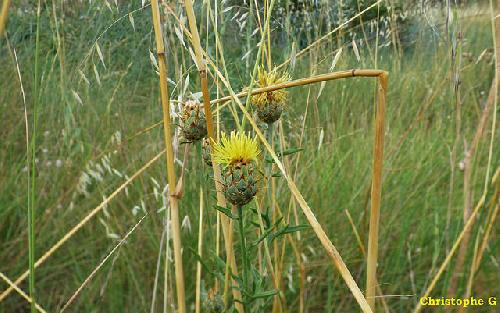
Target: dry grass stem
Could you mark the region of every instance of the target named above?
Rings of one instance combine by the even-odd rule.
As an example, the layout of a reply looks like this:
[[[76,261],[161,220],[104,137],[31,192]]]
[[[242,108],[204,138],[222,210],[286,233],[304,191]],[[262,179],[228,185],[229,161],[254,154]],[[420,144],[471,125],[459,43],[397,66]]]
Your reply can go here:
[[[475,208],[472,212],[467,222],[459,235],[456,240],[454,244],[441,265],[438,271],[429,285],[426,290],[420,298],[424,298],[428,297],[436,285],[437,282],[440,278],[444,271],[447,267],[456,251],[459,247],[461,242],[466,234],[475,222],[475,219],[481,208],[484,204],[486,196],[487,195],[483,194]],[[423,308],[420,301],[412,312],[415,313],[419,313]]]
[[[7,23],[8,13],[10,5],[11,0],[3,0],[3,2],[0,14],[0,37],[2,37],[6,28]]]
[[[73,236],[86,224],[98,213],[102,211],[109,203],[113,199],[148,168],[158,160],[165,152],[165,150],[163,150],[143,166],[107,197],[95,208],[88,214],[76,225],[69,231],[55,244],[36,261],[35,268],[39,267],[42,264]],[[27,270],[14,281],[14,285],[18,285],[27,278],[29,274],[29,270]],[[4,300],[14,289],[12,285],[0,294],[0,302]]]
[[[145,214],[126,234],[118,243],[94,269],[73,294],[68,300],[59,312],[60,313],[64,312],[71,304],[92,279],[102,267],[106,262],[114,253],[115,251],[125,243],[128,238],[149,214]]]
[[[21,289],[16,285],[6,276],[1,272],[0,273],[0,278],[3,280],[20,295],[29,303],[33,302],[32,301],[32,299]],[[37,310],[41,313],[46,313],[46,311],[37,303],[35,303],[35,306]]]
[[[204,203],[203,196],[203,190],[204,189],[200,188],[200,194],[199,198],[200,202],[199,207],[199,218],[198,241],[198,250],[197,252],[200,258],[202,257],[204,235],[203,228]],[[198,260],[196,268],[196,287],[195,302],[195,313],[201,313],[201,284],[202,264]]]
[[[165,56],[165,50],[160,19],[160,13],[158,4],[158,0],[151,0],[151,7],[157,52],[160,77],[160,91],[163,114],[164,130],[164,136],[166,151],[166,159],[167,179],[169,187],[169,202],[171,210],[172,234],[174,249],[176,288],[178,313],[186,313],[184,280],[181,237],[179,216],[178,197],[174,192],[177,186],[176,181],[172,134],[172,128],[171,124],[169,96],[167,88],[167,68]],[[167,266],[167,261],[164,265]]]
[[[212,113],[210,105],[210,96],[208,88],[207,73],[205,64],[203,60],[203,50],[201,46],[194,11],[191,0],[186,0],[185,2],[186,12],[192,36],[192,41],[195,52],[196,61],[200,76],[204,107],[206,118],[208,138],[215,140],[216,139]],[[238,274],[234,253],[232,239],[232,228],[227,216],[220,215],[223,233],[225,240],[225,247],[230,269],[236,276]],[[217,195],[217,206],[226,207],[226,202],[222,190],[220,169],[215,161],[212,156],[213,171]],[[232,288],[233,296],[235,300],[241,300],[241,294],[237,288]],[[235,302],[238,312],[243,313],[243,307],[240,302]],[[229,281],[226,278],[224,291],[228,291]],[[238,286],[237,282],[233,279],[233,285]],[[223,297],[227,300],[227,295]],[[225,277],[228,277],[227,272]]]
[[[384,126],[385,102],[388,81],[388,77],[385,73],[379,76],[378,98],[376,111],[375,126],[375,134],[373,156],[373,167],[371,197],[370,224],[369,232],[367,258],[367,275],[366,296],[369,304],[373,311],[375,311],[375,294],[377,282],[376,275],[378,249],[378,237],[380,214],[381,191],[382,183],[382,170],[383,156],[384,134],[385,131]]]

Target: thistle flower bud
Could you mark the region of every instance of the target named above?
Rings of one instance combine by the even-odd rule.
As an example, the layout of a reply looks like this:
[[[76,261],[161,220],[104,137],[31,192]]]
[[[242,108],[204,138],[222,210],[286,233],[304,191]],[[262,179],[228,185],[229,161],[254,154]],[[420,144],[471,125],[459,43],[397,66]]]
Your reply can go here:
[[[181,119],[181,132],[183,137],[189,142],[193,142],[197,141],[201,139],[207,135],[206,121],[204,112],[201,106],[198,102],[190,100],[185,103],[180,117]]]
[[[226,199],[233,205],[242,206],[248,204],[257,193],[257,171],[255,162],[259,152],[257,145],[256,138],[252,139],[244,133],[237,133],[233,131],[229,139],[223,132],[220,143],[214,143],[214,149],[213,153],[215,161],[220,164],[226,165],[222,173],[221,182]]]
[[[288,94],[286,90],[280,89],[281,90],[270,91],[252,96],[252,103],[256,106],[257,114],[260,120],[267,124],[271,124],[278,120],[281,116],[285,106]],[[290,77],[286,73],[279,75],[275,69],[269,72],[262,68],[259,68],[257,84],[257,87],[261,88],[283,83],[290,80]]]
[[[233,205],[242,206],[249,203],[257,193],[257,181],[255,178],[256,171],[254,161],[249,163],[238,163],[227,167],[222,176],[222,183],[224,190],[226,199]]]
[[[271,124],[278,120],[281,116],[283,111],[283,104],[275,101],[270,100],[266,105],[260,106],[257,107],[257,115],[261,121],[265,122],[267,124]]]

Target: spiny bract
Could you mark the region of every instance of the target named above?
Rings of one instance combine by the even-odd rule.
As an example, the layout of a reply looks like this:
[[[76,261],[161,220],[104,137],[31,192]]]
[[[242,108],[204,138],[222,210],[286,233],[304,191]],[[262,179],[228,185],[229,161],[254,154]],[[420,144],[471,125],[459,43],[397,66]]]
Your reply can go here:
[[[193,142],[197,141],[201,139],[207,135],[207,131],[205,115],[200,104],[197,101],[190,100],[185,103],[180,117],[182,122],[181,127],[182,134],[185,139],[189,142]]]
[[[204,138],[202,141],[202,158],[205,163],[206,164],[211,167],[212,165],[211,152],[210,139],[208,138]]]
[[[259,119],[268,124],[272,124],[280,118],[283,111],[283,108],[286,102],[288,93],[285,89],[280,89],[278,90],[265,92],[252,96],[252,103],[256,106]],[[286,82],[290,80],[288,73],[279,74],[275,68],[271,71],[267,71],[263,68],[259,68],[257,82],[257,87],[261,88]]]
[[[221,179],[222,186],[227,200],[233,205],[242,206],[250,202],[257,193],[257,181],[256,176],[257,172],[256,165],[256,159],[260,152],[255,138],[251,138],[243,133],[237,133],[233,131],[229,138],[224,134],[222,134],[221,142],[213,145],[214,150],[213,155],[216,162],[225,166]]]

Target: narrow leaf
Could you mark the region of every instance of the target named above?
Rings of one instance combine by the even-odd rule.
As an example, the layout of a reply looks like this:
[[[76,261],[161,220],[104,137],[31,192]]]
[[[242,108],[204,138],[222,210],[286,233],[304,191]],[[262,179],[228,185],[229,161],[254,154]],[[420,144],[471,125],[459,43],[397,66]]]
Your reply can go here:
[[[231,210],[227,208],[215,205],[214,208],[220,212],[224,214],[228,217],[232,219],[238,219],[238,217],[234,215],[233,214]]]

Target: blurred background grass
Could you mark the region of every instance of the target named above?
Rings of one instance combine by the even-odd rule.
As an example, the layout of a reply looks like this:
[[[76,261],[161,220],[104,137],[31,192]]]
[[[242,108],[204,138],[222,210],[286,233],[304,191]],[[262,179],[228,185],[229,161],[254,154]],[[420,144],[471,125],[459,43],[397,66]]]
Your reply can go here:
[[[446,7],[428,4],[424,7],[403,3],[397,6],[400,20],[396,28],[380,27],[388,33],[379,33],[378,67],[390,72],[388,99],[380,242],[379,282],[384,293],[396,296],[385,299],[394,312],[407,312],[415,305],[463,226],[463,174],[459,167],[465,148],[472,140],[494,76],[493,41],[487,3],[453,7],[453,20],[446,24]],[[41,17],[41,84],[36,159],[37,167],[36,246],[37,258],[163,147],[160,127],[127,141],[126,139],[161,119],[157,78],[151,54],[154,49],[150,11],[139,2],[83,2],[43,1]],[[303,122],[304,136],[296,178],[297,184],[361,286],[364,280],[364,260],[345,211],[350,212],[362,240],[366,243],[373,129],[374,80],[357,78],[292,89],[283,129],[291,146],[298,146]],[[149,216],[97,275],[69,310],[73,312],[143,312],[149,310],[162,229],[164,202],[161,194],[166,184],[164,164],[161,160],[145,172],[43,265],[36,271],[38,302],[50,312],[58,309],[124,234],[148,211]],[[31,115],[36,7],[24,0],[12,5],[6,35],[0,46],[0,271],[14,279],[28,268],[28,244],[26,202],[27,169],[24,106],[17,66],[26,96],[29,119]],[[374,67],[377,11],[370,12],[297,61],[289,70],[293,79],[328,71],[339,47],[344,47],[334,70]],[[315,5],[296,1],[281,1],[273,15],[273,60],[277,65],[324,34],[339,25],[338,9],[332,0]],[[355,312],[358,306],[328,260],[311,230],[303,233],[303,257],[307,270],[306,307],[308,312]],[[215,239],[215,215],[212,185],[196,148],[191,149],[181,213],[187,291],[194,290],[195,258],[188,248],[197,249],[198,186],[207,192],[206,243]],[[249,59],[254,60],[257,39],[240,29],[247,6],[229,1],[223,6],[232,8],[220,15],[221,33],[228,73],[234,88],[239,90],[249,81],[248,68],[242,57],[251,48]],[[165,21],[168,44],[172,99],[198,92],[197,72],[174,30],[176,22],[168,14]],[[476,298],[498,294],[498,252],[495,238],[485,253],[472,293]],[[483,189],[491,130],[489,125],[473,161],[472,190],[475,205]],[[288,257],[284,269],[287,300],[291,309],[298,296],[298,271],[293,257]],[[0,304],[0,312],[25,312],[29,306],[14,292]],[[206,29],[206,14],[197,2],[202,40],[208,39],[207,50],[215,59],[213,29]],[[345,0],[344,20],[371,4]],[[290,196],[285,184],[279,180],[279,206],[287,209]],[[433,294],[446,296],[453,263]],[[486,222],[487,212],[480,213],[472,238]],[[460,276],[459,292],[463,292],[468,274]],[[461,101],[460,121],[457,117],[456,94]],[[395,45],[390,31],[398,30],[399,42]],[[499,152],[494,150],[492,165],[498,165]],[[194,302],[194,292],[187,292],[189,306]],[[222,114],[227,126],[231,123],[229,114]],[[469,270],[472,248],[464,268]],[[353,50],[353,42],[359,52],[359,61]],[[216,88],[211,84],[212,97],[216,98]],[[215,244],[207,244],[207,255]],[[178,13],[183,7],[172,4]],[[2,281],[1,290],[9,287]],[[207,283],[214,279],[206,274]]]

